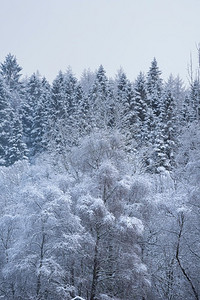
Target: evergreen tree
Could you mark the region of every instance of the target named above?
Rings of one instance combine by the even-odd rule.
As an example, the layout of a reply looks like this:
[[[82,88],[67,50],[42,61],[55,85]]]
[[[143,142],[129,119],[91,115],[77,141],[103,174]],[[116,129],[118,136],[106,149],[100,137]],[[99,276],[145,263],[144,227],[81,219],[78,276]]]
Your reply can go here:
[[[59,73],[53,82],[51,90],[51,97],[48,110],[49,116],[48,126],[49,130],[48,137],[48,147],[52,152],[53,148],[57,153],[61,153],[63,151],[60,149],[65,149],[66,145],[64,137],[64,133],[65,123],[67,119],[67,110],[65,98],[65,75],[60,71]]]
[[[9,95],[7,90],[6,89],[3,78],[1,76],[0,79],[0,165],[3,166],[7,166],[8,164],[8,160],[7,162],[10,144],[11,126],[11,108],[9,104]]]
[[[151,64],[151,66],[147,75],[147,115],[145,123],[147,130],[147,138],[150,150],[147,169],[152,172],[155,172],[160,165],[163,160],[163,140],[162,136],[163,136],[161,119],[160,114],[161,114],[162,98],[163,87],[162,80],[160,76],[161,72],[158,67],[156,59],[154,58]]]
[[[97,70],[95,79],[93,84],[89,93],[89,100],[88,98],[89,104],[89,125],[91,129],[94,128],[107,128],[110,123],[111,118],[111,111],[109,106],[108,97],[108,80],[106,76],[106,73],[102,65],[101,65],[98,70]]]
[[[15,109],[19,107],[20,103],[20,99],[22,95],[22,84],[20,81],[21,73],[20,73],[22,69],[18,64],[15,56],[14,56],[9,53],[6,57],[4,62],[0,64],[0,73],[4,80],[7,87],[10,92],[12,97],[10,97],[11,104]]]
[[[82,120],[81,111],[81,105],[83,96],[83,92],[81,87],[77,80],[69,68],[65,74],[60,72],[54,81],[52,87],[51,93],[51,97],[48,109],[48,124],[49,132],[48,137],[49,145],[50,149],[54,149],[58,153],[63,153],[67,150],[69,150],[69,147],[77,143],[80,132],[82,129],[80,128]]]
[[[88,95],[92,85],[94,84],[95,77],[95,73],[93,72],[89,69],[88,70],[84,70],[80,79],[80,83],[83,90],[84,96]]]
[[[170,170],[174,164],[174,155],[176,140],[177,123],[176,116],[176,112],[175,101],[170,90],[166,90],[163,95],[161,110],[161,112],[159,117],[159,121],[157,125],[157,135],[155,139],[154,148],[154,162],[155,172],[159,172],[160,167],[164,167],[165,169]]]
[[[148,100],[148,104],[152,109],[155,116],[159,116],[160,112],[160,108],[162,92],[162,79],[160,78],[161,72],[158,67],[156,59],[154,58],[151,64],[151,66],[147,75],[147,82]]]
[[[71,70],[72,69],[68,69],[65,75],[65,92],[66,118],[64,126],[65,126],[65,139],[68,146],[76,145],[80,136],[83,130],[84,129],[80,128],[82,121],[82,113],[81,106],[83,99],[83,91],[81,86],[78,82],[76,78],[73,74]]]
[[[41,94],[39,106],[40,106],[40,112],[39,116],[38,117],[38,121],[41,126],[41,132],[40,130],[41,136],[40,141],[40,145],[42,149],[42,150],[46,150],[47,148],[48,143],[49,125],[50,114],[49,107],[51,99],[51,86],[44,76],[41,82],[42,93]],[[39,122],[39,117],[40,115],[40,120]]]
[[[142,123],[143,122],[144,122],[146,117],[147,103],[147,95],[146,82],[144,74],[141,71],[137,78],[134,85],[134,91],[136,100],[136,104],[137,112],[138,116]]]
[[[41,142],[42,140],[42,108],[43,110],[41,97],[42,95],[42,88],[41,81],[38,75],[34,74],[29,78],[29,79],[26,86],[26,89],[24,102],[22,106],[22,114],[23,128],[25,137],[25,141],[27,145],[29,151],[29,155],[32,156],[36,154],[37,152],[42,150]]]
[[[91,72],[88,68],[88,70],[84,70],[80,80],[80,87],[82,91],[82,99],[80,103],[78,111],[79,111],[80,128],[83,135],[85,134],[83,133],[88,133],[90,132],[92,127],[91,124],[91,116],[92,118],[90,111],[90,92],[94,83],[96,77],[96,73],[95,72]]]
[[[183,101],[181,110],[179,114],[180,114],[181,121],[182,125],[186,125],[194,121],[199,121],[200,117],[200,85],[199,80],[195,79],[193,83],[191,84],[190,88],[187,92],[185,96],[184,98],[183,96],[184,101]]]
[[[161,107],[162,85],[162,81],[160,77],[161,73],[157,65],[157,62],[155,58],[154,58],[153,62],[152,60],[151,66],[147,75],[147,104],[148,108],[146,121],[147,127],[148,137],[149,143],[154,144],[156,136],[158,136],[158,131],[160,126],[159,123],[159,116],[161,111]]]
[[[65,75],[64,87],[65,95],[65,101],[66,111],[68,116],[73,115],[73,114],[77,108],[77,87],[77,80],[73,74],[71,69],[69,67]]]
[[[181,124],[184,126],[192,122],[193,120],[194,122],[194,116],[196,115],[194,115],[191,103],[191,100],[189,95],[190,94],[186,95],[183,102],[182,109],[180,113],[181,120]]]
[[[0,134],[0,165],[7,166],[12,164],[17,161],[26,157],[26,147],[22,140],[22,130],[21,123],[16,112],[14,113],[10,105],[10,95],[5,86],[4,81],[2,77],[0,77]]]
[[[176,137],[178,129],[179,124],[177,120],[176,107],[175,100],[170,90],[169,90],[165,92],[164,99],[164,109],[162,113],[162,121],[164,129],[164,142],[166,146],[166,154],[169,161],[169,168],[173,166],[174,164],[174,153],[176,142]]]
[[[117,117],[116,109],[117,111],[116,98],[114,92],[114,81],[111,79],[109,79],[108,84],[107,102],[108,104],[108,127],[111,128],[116,128],[116,115]]]
[[[0,73],[4,79],[6,84],[8,87],[10,91],[14,91],[18,90],[20,85],[20,81],[21,73],[20,73],[22,69],[18,64],[16,58],[17,57],[15,57],[9,53],[6,57],[4,62],[0,64]]]
[[[127,78],[125,73],[121,70],[120,69],[118,76],[117,82],[116,101],[116,110],[118,111],[117,122],[117,128],[124,134],[125,134],[127,141],[127,149],[132,150],[133,146],[133,141],[137,139],[138,135],[138,117],[136,113],[135,105],[135,101],[133,89],[132,85],[128,79]]]
[[[28,151],[26,145],[23,141],[23,132],[22,123],[17,114],[12,112],[11,115],[11,119],[12,123],[10,140],[9,145],[9,154],[7,158],[8,165],[12,165],[14,163],[19,160],[26,159],[28,155]]]
[[[138,119],[138,125],[139,129],[138,132],[137,141],[139,146],[145,145],[148,139],[148,114],[147,99],[147,95],[146,82],[145,77],[143,73],[140,73],[137,78],[134,85],[134,86],[135,108]]]
[[[60,71],[55,80],[53,81],[51,95],[51,101],[49,107],[51,116],[53,121],[55,121],[61,119],[65,119],[65,113],[66,115],[65,107],[65,103],[64,82],[64,74]]]
[[[171,74],[169,77],[169,78],[165,84],[164,90],[166,91],[170,91],[172,96],[174,100],[174,104],[176,108],[177,116],[176,123],[180,125],[181,123],[183,126],[184,122],[184,114],[187,114],[187,109],[185,106],[185,105],[187,101],[187,95],[185,87],[183,82],[178,75],[175,79]]]
[[[46,139],[48,127],[49,114],[49,110],[48,110],[51,97],[51,89],[50,85],[46,79],[47,78],[43,78],[37,82],[36,81],[35,89],[38,89],[37,94],[36,101],[37,101],[33,116],[33,120],[31,137],[34,142],[34,150],[33,155],[40,152],[44,151],[47,147],[47,143],[48,143]]]

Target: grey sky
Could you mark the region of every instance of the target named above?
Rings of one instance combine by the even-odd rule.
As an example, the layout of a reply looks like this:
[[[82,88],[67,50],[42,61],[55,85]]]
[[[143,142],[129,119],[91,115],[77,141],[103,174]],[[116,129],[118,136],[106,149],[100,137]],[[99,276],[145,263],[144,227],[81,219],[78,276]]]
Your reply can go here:
[[[75,75],[79,77],[85,68],[94,71],[102,63],[109,77],[114,77],[118,69],[122,67],[132,82],[140,71],[147,72],[154,56],[157,60],[164,78],[168,77],[171,72],[175,77],[178,73],[186,82],[187,70],[191,51],[194,61],[194,67],[197,67],[197,53],[195,44],[200,43],[200,0],[0,0],[0,30],[1,42],[0,61],[2,62],[9,52],[16,56],[19,64],[23,67],[23,74],[28,76],[37,70],[51,81],[55,78],[60,69],[65,71],[70,64]]]

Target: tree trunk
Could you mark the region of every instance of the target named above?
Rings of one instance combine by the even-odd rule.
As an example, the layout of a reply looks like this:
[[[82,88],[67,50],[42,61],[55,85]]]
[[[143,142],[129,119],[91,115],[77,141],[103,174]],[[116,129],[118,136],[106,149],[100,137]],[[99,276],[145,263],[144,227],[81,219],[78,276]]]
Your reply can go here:
[[[194,286],[192,281],[188,275],[180,260],[179,254],[180,252],[180,242],[182,235],[183,228],[184,224],[184,215],[182,214],[179,221],[180,229],[178,237],[178,241],[176,251],[176,258],[179,266],[184,276],[190,285],[192,289],[194,296],[196,300],[199,300],[199,297],[197,292]]]
[[[93,275],[92,282],[91,293],[90,300],[95,300],[97,284],[98,283],[99,271],[98,253],[99,239],[100,239],[98,234],[97,232],[97,236],[96,240],[94,256],[93,267]]]
[[[39,271],[37,279],[37,286],[36,290],[37,298],[40,299],[40,295],[41,283],[41,269],[43,265],[44,251],[45,238],[45,234],[43,232],[42,237],[42,239],[40,249],[40,258]]]

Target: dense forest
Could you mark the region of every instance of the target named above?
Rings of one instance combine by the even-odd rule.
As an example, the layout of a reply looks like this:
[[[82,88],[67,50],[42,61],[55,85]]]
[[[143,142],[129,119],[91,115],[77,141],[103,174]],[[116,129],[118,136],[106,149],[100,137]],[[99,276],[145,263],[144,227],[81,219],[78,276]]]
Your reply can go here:
[[[187,88],[179,77],[170,76],[168,80],[164,81],[156,59],[152,60],[147,75],[141,72],[134,82],[130,81],[122,69],[118,71],[115,78],[108,78],[102,65],[94,72],[86,69],[78,80],[69,67],[66,72],[60,72],[51,84],[37,72],[25,79],[15,56],[8,54],[0,67],[0,298],[7,300],[69,300],[74,299],[97,300],[200,300],[200,112],[200,83],[198,75],[191,77]]]

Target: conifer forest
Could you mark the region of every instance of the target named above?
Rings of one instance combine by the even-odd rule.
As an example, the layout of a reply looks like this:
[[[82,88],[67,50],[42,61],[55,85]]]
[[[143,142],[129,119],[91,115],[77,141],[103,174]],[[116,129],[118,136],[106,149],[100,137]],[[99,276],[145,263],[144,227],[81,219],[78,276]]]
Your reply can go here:
[[[200,78],[198,72],[190,76],[186,84],[178,77],[171,75],[167,81],[162,79],[162,73],[155,58],[151,61],[147,74],[140,72],[133,83],[129,79],[121,68],[114,78],[108,78],[102,64],[96,71],[84,70],[80,79],[77,79],[69,67],[64,73],[60,71],[51,84],[37,72],[28,77],[23,77],[23,70],[14,55],[8,54],[0,65],[0,299],[5,300],[189,300],[200,300]]]

